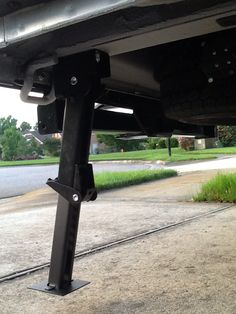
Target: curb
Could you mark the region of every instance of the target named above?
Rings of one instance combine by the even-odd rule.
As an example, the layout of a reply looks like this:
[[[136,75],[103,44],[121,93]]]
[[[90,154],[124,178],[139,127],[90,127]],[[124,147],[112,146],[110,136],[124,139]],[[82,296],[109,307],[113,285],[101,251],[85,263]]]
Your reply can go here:
[[[116,164],[153,164],[162,165],[166,165],[167,162],[160,160],[151,161],[141,160],[108,160],[106,161],[91,161],[92,164],[109,164],[107,163]]]

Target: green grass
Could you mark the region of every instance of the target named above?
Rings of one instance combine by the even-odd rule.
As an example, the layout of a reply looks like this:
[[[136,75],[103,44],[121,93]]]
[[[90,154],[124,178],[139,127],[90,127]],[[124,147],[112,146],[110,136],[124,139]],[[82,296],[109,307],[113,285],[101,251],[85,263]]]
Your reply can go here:
[[[210,201],[221,202],[231,202],[235,203],[236,201],[236,173],[232,173],[230,174],[217,174],[216,176],[206,183],[202,185],[200,192],[196,195],[193,199],[198,202],[207,201],[212,202]]]
[[[59,158],[57,157],[47,157],[43,159],[29,160],[11,161],[0,161],[0,167],[18,166],[22,166],[37,165],[45,165],[56,164],[59,162]]]
[[[168,154],[167,149],[150,150],[134,151],[130,152],[102,154],[94,155],[90,155],[90,161],[101,161],[124,160],[134,160],[151,161],[160,160],[169,162],[195,160],[213,159],[220,155],[225,155],[236,154],[236,147],[229,147],[225,148],[220,148],[192,151],[187,152],[178,148],[172,148],[172,157],[169,157]],[[14,161],[0,161],[0,167],[7,166],[24,166],[31,165],[52,164],[56,164],[60,161],[58,157],[45,157],[47,158],[36,160]]]
[[[146,150],[129,152],[104,154],[92,155],[90,156],[90,160],[93,161],[119,160],[145,160],[143,161],[161,160],[170,162],[177,161],[195,160],[208,159],[212,159],[216,158],[220,154],[236,154],[236,147],[231,147],[227,148],[220,148],[192,151],[187,152],[179,148],[172,148],[172,157],[169,157],[168,154],[167,149],[150,150]]]
[[[111,172],[99,173],[95,174],[95,180],[96,186],[98,191],[108,190],[116,188],[124,187],[132,185],[134,185],[146,182],[158,180],[170,177],[177,176],[177,172],[173,170],[141,170],[139,171],[117,172]]]

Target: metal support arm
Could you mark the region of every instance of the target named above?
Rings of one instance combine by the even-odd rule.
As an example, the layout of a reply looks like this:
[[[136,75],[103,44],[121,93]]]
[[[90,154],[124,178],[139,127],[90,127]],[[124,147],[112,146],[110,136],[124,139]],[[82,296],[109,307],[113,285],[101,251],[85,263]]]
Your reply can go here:
[[[81,201],[96,200],[96,192],[94,186],[92,167],[88,164],[90,143],[93,120],[95,102],[101,91],[100,79],[109,74],[109,60],[106,54],[95,51],[91,51],[66,59],[59,60],[59,64],[55,68],[55,89],[58,97],[62,97],[66,99],[63,133],[63,138],[59,169],[58,180],[49,180],[48,184],[59,193],[55,226],[50,269],[48,282],[34,286],[31,288],[55,294],[64,295],[73,291],[89,283],[82,281],[72,281],[72,275],[80,211]]]

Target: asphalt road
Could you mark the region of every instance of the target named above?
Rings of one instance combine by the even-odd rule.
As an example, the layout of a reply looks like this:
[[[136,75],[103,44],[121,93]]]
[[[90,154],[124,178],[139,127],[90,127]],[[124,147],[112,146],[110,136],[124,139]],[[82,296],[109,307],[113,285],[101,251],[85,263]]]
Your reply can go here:
[[[45,166],[33,166],[11,167],[4,167],[0,168],[0,199],[10,197],[17,196],[45,186],[45,183],[48,178],[53,178],[57,177],[58,167],[57,165]],[[166,166],[166,168],[174,169],[181,173],[196,171],[201,171],[219,169],[231,169],[236,168],[236,157],[222,157],[215,160],[197,162],[193,163],[181,164],[177,163],[171,166]],[[109,171],[122,171],[165,168],[163,165],[147,163],[139,164],[141,163],[134,164],[129,163],[125,164],[113,163],[96,163],[94,166],[94,172]]]

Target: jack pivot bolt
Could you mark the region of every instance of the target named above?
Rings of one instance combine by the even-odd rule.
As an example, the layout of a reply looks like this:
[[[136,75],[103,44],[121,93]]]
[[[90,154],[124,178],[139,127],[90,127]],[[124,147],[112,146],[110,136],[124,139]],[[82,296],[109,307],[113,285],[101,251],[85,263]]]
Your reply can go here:
[[[78,81],[77,77],[76,76],[72,76],[70,82],[71,85],[73,86],[77,85]]]
[[[79,201],[79,197],[78,194],[73,194],[72,198],[74,202],[78,202]]]

